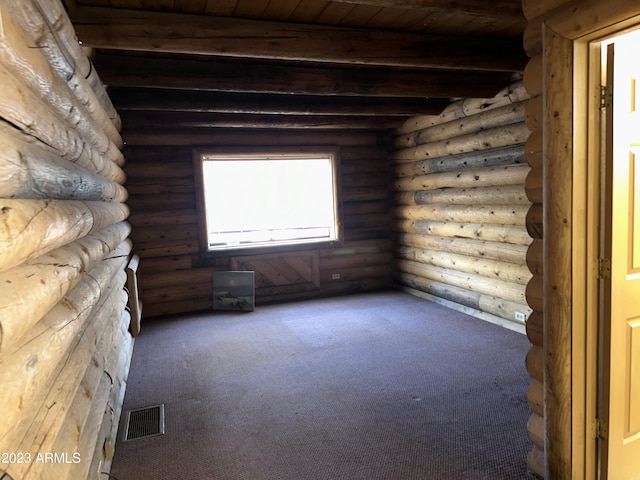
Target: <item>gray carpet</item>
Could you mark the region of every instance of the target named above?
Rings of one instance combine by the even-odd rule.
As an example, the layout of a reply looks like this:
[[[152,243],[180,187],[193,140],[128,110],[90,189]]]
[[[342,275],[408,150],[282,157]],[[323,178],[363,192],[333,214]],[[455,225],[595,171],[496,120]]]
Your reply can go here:
[[[166,435],[118,443],[111,474],[119,480],[189,479],[278,480],[476,479],[527,479],[526,456],[530,446],[525,427],[530,413],[525,394],[530,380],[523,363],[529,346],[527,337],[402,292],[392,291],[259,307],[252,313],[208,313],[146,321],[136,342],[123,413],[130,409],[165,403]]]

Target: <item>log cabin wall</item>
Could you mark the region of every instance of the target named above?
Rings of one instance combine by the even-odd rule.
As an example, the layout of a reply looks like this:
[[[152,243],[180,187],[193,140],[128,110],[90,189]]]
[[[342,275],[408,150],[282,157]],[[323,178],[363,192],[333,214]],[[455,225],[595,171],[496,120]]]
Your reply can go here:
[[[563,441],[572,434],[565,422],[568,418],[565,407],[554,404],[552,410],[557,412],[562,418],[549,419],[546,412],[545,401],[552,402],[559,399],[566,403],[571,397],[571,391],[565,391],[567,385],[556,384],[556,392],[550,390],[545,395],[545,389],[553,387],[544,383],[545,372],[543,325],[544,292],[543,273],[543,243],[545,239],[543,233],[543,127],[545,119],[543,105],[543,49],[542,30],[543,20],[548,13],[565,4],[568,0],[529,1],[523,0],[523,11],[529,22],[524,35],[524,48],[530,58],[524,72],[523,82],[531,98],[527,110],[527,122],[532,132],[526,144],[526,157],[531,170],[527,179],[529,197],[532,202],[527,221],[529,232],[534,239],[529,250],[527,261],[533,276],[527,287],[527,298],[534,311],[527,322],[527,334],[532,346],[527,356],[527,369],[532,378],[528,394],[528,400],[533,412],[528,425],[529,436],[534,445],[527,458],[529,469],[541,478],[545,477],[547,465],[551,464],[556,466],[563,463],[557,459],[571,457],[570,442]],[[559,325],[545,334],[547,338],[560,342],[568,337],[560,330],[565,327]],[[566,264],[553,266],[567,278],[566,272],[571,272],[570,255],[566,255]],[[566,364],[562,359],[571,355],[570,350],[554,349],[557,355],[556,364]],[[545,457],[545,438],[554,442],[547,451],[553,458]],[[567,213],[557,210],[557,222],[566,217]],[[550,432],[545,425],[552,425],[555,431]],[[565,242],[555,239],[554,244],[560,245]],[[550,235],[565,235],[559,231]],[[559,183],[565,179],[558,177]],[[547,172],[548,178],[553,173]]]
[[[529,169],[525,160],[525,143],[530,131],[524,121],[528,96],[521,82],[515,82],[490,99],[467,99],[454,102],[438,116],[417,116],[410,119],[397,132],[393,157],[395,163],[394,200],[393,216],[397,243],[395,269],[397,283],[414,293],[455,306],[470,308],[477,315],[516,329],[516,312],[529,316],[531,312],[525,293],[531,274],[526,264],[527,251],[531,240],[525,224],[530,204],[525,184]]]
[[[130,0],[65,0],[80,39],[96,51],[95,63],[123,120],[134,249],[140,254],[141,286],[145,317],[212,308],[212,271],[238,268],[256,270],[256,302],[262,303],[370,290],[391,285],[390,248],[389,154],[384,131],[398,127],[406,117],[418,114],[438,114],[451,98],[492,96],[522,70],[525,60],[520,37],[524,24],[519,0],[508,0],[503,4],[427,2],[297,0],[256,2],[251,0],[158,2]],[[254,256],[233,252],[208,259],[200,254],[191,154],[193,148],[245,146],[309,146],[328,145],[341,147],[345,245],[319,249],[285,250]],[[302,271],[290,272],[291,264],[305,264],[312,273],[297,277]]]
[[[212,281],[213,270],[254,270],[256,282],[256,304],[374,290],[391,286],[390,194],[388,189],[389,169],[387,136],[377,131],[360,131],[350,132],[283,129],[195,129],[178,131],[166,124],[167,134],[159,134],[155,128],[127,130],[127,117],[123,114],[125,128],[123,134],[127,140],[127,187],[131,194],[128,203],[131,209],[132,236],[136,252],[140,255],[141,287],[145,318],[183,312],[211,309],[213,300]],[[245,253],[239,250],[204,256],[200,253],[195,187],[192,157],[194,149],[204,149],[208,146],[312,146],[327,145],[340,147],[344,243],[336,246],[278,248],[262,254]]]
[[[76,41],[71,25],[60,2],[45,0],[5,0],[0,6],[0,145],[0,385],[0,477],[10,479],[94,479],[100,471],[109,471],[134,340],[128,332],[130,316],[126,309],[125,268],[131,248],[126,200],[118,117],[87,58]]]
[[[631,449],[621,455],[621,445],[612,440],[611,425],[617,421],[623,423],[622,408],[607,418],[607,387],[602,385],[601,363],[610,363],[611,370],[625,370],[607,357],[607,331],[615,321],[599,310],[598,292],[606,275],[598,267],[600,242],[597,238],[607,228],[598,226],[600,211],[602,200],[589,203],[598,196],[600,146],[594,139],[599,136],[598,105],[602,79],[593,74],[594,66],[601,67],[590,55],[605,44],[598,45],[603,39],[637,27],[640,7],[636,0],[609,2],[581,0],[523,0],[522,5],[528,24],[524,34],[524,47],[530,58],[523,75],[526,89],[536,101],[531,103],[528,115],[533,130],[527,145],[527,156],[535,183],[543,185],[544,196],[539,195],[532,209],[531,218],[537,218],[538,250],[544,250],[543,261],[529,261],[535,276],[529,286],[530,296],[544,299],[536,309],[540,314],[526,327],[533,346],[528,356],[535,362],[528,362],[537,408],[529,424],[530,435],[535,445],[529,456],[529,467],[543,478],[632,478],[637,476],[637,467],[615,474],[615,468],[639,464]],[[612,462],[610,454],[618,449],[620,461]],[[622,342],[611,348],[622,350]],[[604,420],[606,427],[605,433],[600,428]],[[613,108],[604,101],[605,110]]]
[[[527,398],[532,411],[527,430],[533,445],[527,459],[529,470],[540,477],[544,475],[543,354],[542,345],[542,218],[541,89],[518,81],[491,99],[466,99],[453,103],[438,116],[419,116],[409,119],[397,133],[394,157],[396,167],[394,223],[397,234],[397,258],[395,272],[397,282],[410,292],[447,303],[470,308],[497,323],[514,322],[516,311],[526,314],[526,332],[532,344],[526,360],[527,369],[532,378]],[[529,64],[524,81],[530,81],[534,71],[540,73],[539,56]]]

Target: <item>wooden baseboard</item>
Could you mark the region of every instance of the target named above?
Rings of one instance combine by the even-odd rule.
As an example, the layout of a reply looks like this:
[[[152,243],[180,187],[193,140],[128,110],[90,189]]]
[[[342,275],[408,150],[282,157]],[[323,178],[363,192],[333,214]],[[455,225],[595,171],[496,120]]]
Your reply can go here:
[[[413,288],[402,286],[397,286],[398,289],[419,297],[447,307],[460,312],[503,327],[517,332],[526,335],[525,324],[512,321],[475,309],[429,294]]]

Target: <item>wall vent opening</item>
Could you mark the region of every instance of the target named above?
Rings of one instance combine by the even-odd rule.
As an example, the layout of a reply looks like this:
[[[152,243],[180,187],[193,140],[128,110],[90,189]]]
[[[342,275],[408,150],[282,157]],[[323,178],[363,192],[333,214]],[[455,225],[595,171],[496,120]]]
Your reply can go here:
[[[126,417],[124,441],[128,441],[136,439],[149,437],[164,434],[164,404],[132,410],[128,411]]]

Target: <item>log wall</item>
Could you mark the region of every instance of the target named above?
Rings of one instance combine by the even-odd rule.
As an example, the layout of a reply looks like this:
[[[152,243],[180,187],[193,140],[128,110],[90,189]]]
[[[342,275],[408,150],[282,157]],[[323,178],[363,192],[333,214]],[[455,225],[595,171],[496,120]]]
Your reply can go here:
[[[533,275],[527,287],[527,299],[534,310],[527,323],[527,335],[532,344],[526,363],[527,369],[532,378],[528,394],[528,400],[533,412],[528,424],[528,432],[533,445],[527,460],[530,471],[543,479],[548,461],[545,457],[545,438],[560,439],[571,435],[571,429],[562,421],[552,422],[556,429],[550,438],[545,426],[545,396],[550,402],[552,398],[564,398],[566,402],[571,398],[570,385],[567,393],[565,385],[555,384],[556,392],[545,395],[545,391],[544,372],[545,368],[543,329],[544,291],[543,274],[547,275],[543,268],[543,243],[545,239],[543,233],[543,128],[545,121],[543,86],[543,20],[549,12],[567,3],[567,0],[546,0],[541,2],[523,1],[523,11],[529,22],[524,35],[524,47],[530,58],[524,72],[523,82],[527,91],[531,97],[527,110],[527,123],[532,131],[526,145],[526,157],[531,170],[527,178],[527,193],[532,203],[527,219],[527,227],[534,240],[531,245],[527,257],[527,263]],[[571,442],[553,440],[556,446],[549,450],[549,454],[561,457],[571,456],[570,452],[563,451]],[[571,254],[565,253],[565,264],[554,266],[565,278],[569,278]],[[558,66],[558,71],[572,71],[571,52],[566,53],[567,64]],[[556,177],[558,182],[566,182],[566,177],[547,172],[547,178]],[[555,211],[557,221],[572,216],[558,210]],[[566,337],[558,332],[546,332],[545,335],[555,335],[558,339]],[[570,355],[569,351],[562,352],[558,351],[558,356]],[[565,363],[558,357],[558,364]],[[567,412],[563,407],[557,411]],[[569,194],[571,187],[564,189]],[[554,242],[559,246],[565,242]],[[566,149],[563,144],[558,150]],[[571,92],[569,87],[564,93]],[[570,111],[563,114],[570,115]],[[567,76],[569,83],[571,77]]]
[[[77,40],[62,5],[56,0],[4,0],[0,7],[0,179],[0,391],[0,477],[8,479],[92,479],[109,470],[133,344],[129,327],[125,269],[131,248],[125,190],[119,119]]]
[[[517,324],[516,311],[530,317],[532,310],[527,295],[527,287],[532,277],[527,265],[527,257],[532,240],[527,228],[531,203],[531,190],[537,188],[528,182],[530,168],[525,161],[525,143],[530,133],[525,118],[530,98],[521,82],[515,82],[491,99],[466,99],[453,103],[437,116],[419,116],[409,119],[396,133],[393,156],[395,170],[393,214],[396,244],[395,278],[398,283],[413,293],[433,299],[515,329],[523,329],[523,323]]]
[[[391,258],[388,142],[377,132],[333,132],[293,130],[273,130],[217,129],[210,135],[200,129],[160,132],[156,129],[127,131],[125,118],[123,135],[127,140],[127,188],[131,194],[128,203],[131,209],[132,236],[140,259],[140,281],[145,318],[176,313],[212,309],[212,274],[214,270],[254,270],[256,281],[256,304],[374,290],[391,286]],[[327,145],[340,147],[344,243],[338,246],[281,248],[270,250],[266,253],[252,254],[237,250],[203,257],[200,252],[195,188],[192,159],[194,149],[203,150],[208,146],[248,146],[312,146]]]
[[[524,73],[525,88],[536,101],[526,115],[533,130],[527,145],[527,158],[532,167],[530,184],[544,184],[544,195],[536,196],[530,213],[532,229],[536,236],[536,250],[545,254],[540,262],[541,253],[532,254],[528,263],[534,275],[527,292],[536,312],[526,329],[532,344],[526,365],[533,380],[530,389],[530,402],[535,414],[529,423],[529,431],[534,447],[529,456],[529,468],[542,478],[595,478],[606,475],[603,434],[593,431],[602,394],[598,386],[598,364],[603,358],[596,359],[597,344],[602,340],[597,321],[597,275],[592,274],[598,255],[598,229],[591,217],[599,215],[587,203],[587,197],[594,197],[592,186],[598,183],[597,162],[591,163],[591,154],[598,151],[598,142],[592,138],[592,122],[600,113],[591,112],[590,102],[596,99],[597,91],[585,95],[590,89],[590,41],[597,41],[637,24],[640,8],[636,0],[605,2],[583,0],[522,0],[523,12],[529,22],[524,35],[524,47],[530,58]],[[542,226],[544,204],[544,232]]]
[[[541,42],[533,48],[531,44],[531,29],[525,36],[525,47],[532,57],[525,70],[524,79],[525,87],[531,96],[530,105],[527,116],[532,132],[526,146],[526,157],[531,169],[527,179],[529,199],[533,202],[528,216],[528,228],[534,240],[528,253],[528,264],[533,276],[527,288],[527,297],[533,307],[533,312],[527,323],[527,334],[532,346],[527,357],[526,367],[532,379],[528,393],[528,401],[533,413],[527,425],[528,433],[533,445],[527,459],[529,469],[540,477],[544,477],[545,468],[544,449],[545,430],[544,425],[544,400],[543,313],[543,194],[542,190],[543,180],[543,159],[542,130],[543,114],[541,36],[534,43]],[[528,10],[529,15],[540,15],[546,12],[533,12]]]

